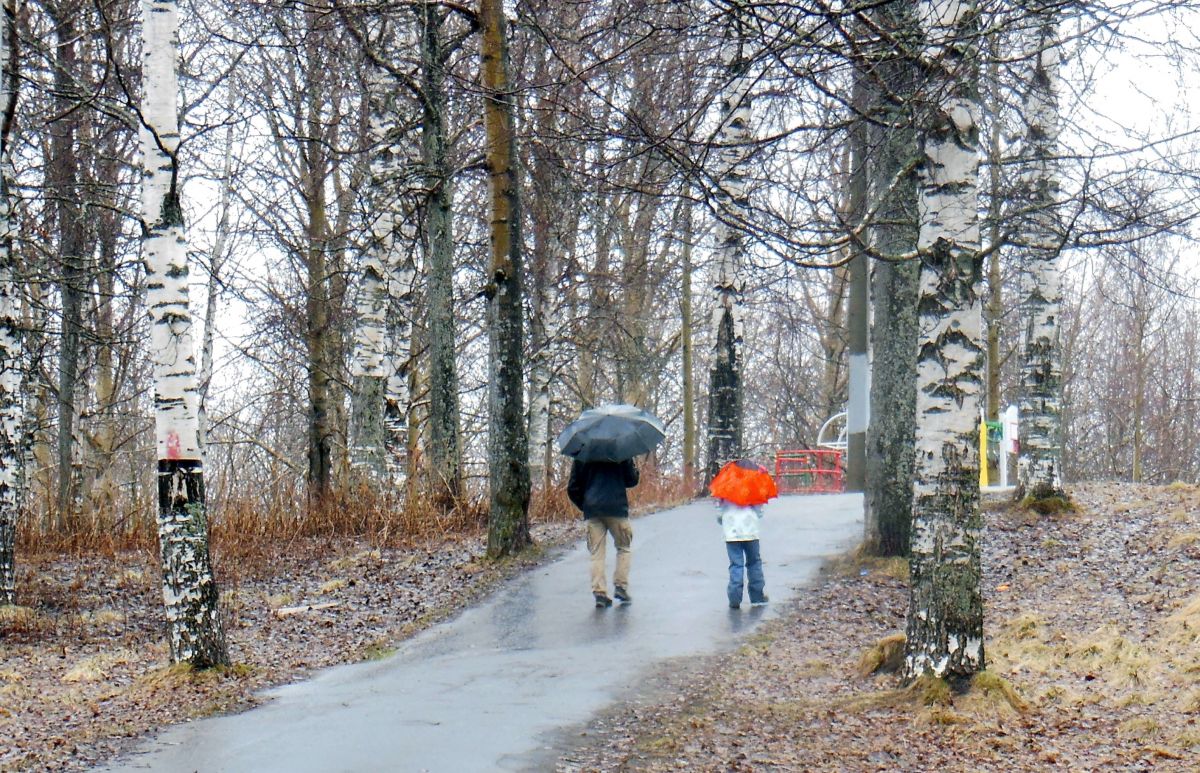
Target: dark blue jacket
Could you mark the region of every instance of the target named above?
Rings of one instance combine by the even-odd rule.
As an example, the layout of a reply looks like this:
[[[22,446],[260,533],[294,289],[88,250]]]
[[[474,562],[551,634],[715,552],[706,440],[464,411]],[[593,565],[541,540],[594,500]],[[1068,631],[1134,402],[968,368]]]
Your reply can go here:
[[[600,517],[628,517],[628,501],[626,489],[637,485],[640,476],[632,459],[621,462],[598,461],[594,462],[573,462],[567,490],[569,498],[582,512],[585,519]]]

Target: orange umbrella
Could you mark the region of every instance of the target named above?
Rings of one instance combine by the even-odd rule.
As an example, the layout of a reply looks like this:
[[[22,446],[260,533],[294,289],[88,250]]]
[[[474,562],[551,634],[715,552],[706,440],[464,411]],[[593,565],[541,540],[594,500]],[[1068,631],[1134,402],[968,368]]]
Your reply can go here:
[[[710,492],[713,496],[740,506],[749,506],[765,504],[769,500],[778,496],[776,484],[765,467],[749,460],[739,459],[725,464],[710,484]]]

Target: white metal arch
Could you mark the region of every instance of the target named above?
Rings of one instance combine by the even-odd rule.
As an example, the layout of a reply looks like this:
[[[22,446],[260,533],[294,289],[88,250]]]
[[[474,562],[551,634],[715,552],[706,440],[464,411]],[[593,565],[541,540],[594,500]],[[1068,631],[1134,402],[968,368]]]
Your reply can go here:
[[[844,452],[847,448],[848,443],[847,436],[847,412],[843,411],[831,417],[823,424],[818,432],[816,443],[818,447],[827,448]],[[833,434],[836,429],[836,435]]]

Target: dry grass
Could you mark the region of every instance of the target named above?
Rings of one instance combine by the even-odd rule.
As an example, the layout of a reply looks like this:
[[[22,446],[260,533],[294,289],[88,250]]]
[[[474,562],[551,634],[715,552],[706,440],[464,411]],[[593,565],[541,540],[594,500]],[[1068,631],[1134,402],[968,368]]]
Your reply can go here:
[[[631,509],[638,513],[642,513],[683,504],[702,494],[695,482],[679,477],[664,475],[654,467],[644,467],[641,471],[639,485],[629,492]],[[567,511],[574,517],[578,517],[577,511],[567,502]],[[566,502],[564,487],[562,496]]]
[[[1032,511],[1042,516],[1072,513],[1076,511],[1076,507],[1073,501],[1067,496],[1053,495],[1039,498],[1031,496],[1025,498],[1020,504],[1022,508]]]
[[[909,560],[905,557],[880,557],[867,554],[861,544],[851,552],[832,558],[827,564],[827,571],[842,576],[851,576],[876,574],[907,583],[909,575]]]
[[[1184,547],[1188,547],[1200,542],[1200,532],[1186,532],[1174,535],[1168,540],[1167,547],[1170,549],[1176,549]]]
[[[888,673],[897,673],[903,663],[906,636],[903,632],[887,636],[879,640],[860,657],[858,669],[860,675],[865,677],[879,672]]]
[[[945,680],[925,674],[906,686],[893,689],[883,689],[861,692],[854,692],[834,701],[836,708],[855,713],[863,713],[886,709],[904,707],[916,710],[935,707],[948,708],[953,704],[953,692],[950,684]]]
[[[974,713],[1004,713],[1007,708],[1020,715],[1030,710],[1030,705],[1019,693],[1012,683],[989,669],[973,675],[971,682],[971,689],[964,700],[964,704]]]
[[[799,597],[795,613],[779,623],[767,658],[753,651],[725,660],[690,691],[716,684],[718,693],[698,697],[716,719],[712,728],[693,731],[664,754],[636,747],[639,737],[655,737],[664,721],[689,708],[690,697],[647,710],[640,706],[614,708],[599,732],[588,726],[588,750],[570,757],[580,770],[969,770],[1032,773],[1050,770],[1200,770],[1200,563],[1200,488],[1192,486],[1146,487],[1097,483],[1073,492],[1079,509],[1069,515],[1041,516],[1009,502],[989,509],[983,565],[989,671],[976,675],[968,689],[930,682],[899,690],[896,677],[861,674],[885,660],[886,639],[898,646],[906,586],[858,556],[847,557],[816,587]],[[829,664],[824,671],[807,667],[813,661]]]
[[[362,480],[343,491],[320,498],[306,497],[302,484],[282,482],[268,488],[237,490],[219,499],[210,499],[210,530],[213,554],[244,568],[266,563],[291,545],[301,541],[360,538],[377,547],[415,544],[478,533],[487,527],[489,502],[485,491],[471,491],[459,501],[442,505],[431,493],[419,488],[393,488]],[[150,501],[128,504],[126,512],[87,516],[57,526],[53,513],[28,514],[19,521],[18,550],[21,555],[98,555],[110,558],[132,551],[144,551],[152,557],[158,548]],[[695,485],[646,466],[642,471],[641,484],[630,492],[632,510],[644,512],[685,502],[695,494]],[[562,522],[579,518],[565,493],[565,481],[546,488],[536,487],[532,493],[529,510],[530,523]]]

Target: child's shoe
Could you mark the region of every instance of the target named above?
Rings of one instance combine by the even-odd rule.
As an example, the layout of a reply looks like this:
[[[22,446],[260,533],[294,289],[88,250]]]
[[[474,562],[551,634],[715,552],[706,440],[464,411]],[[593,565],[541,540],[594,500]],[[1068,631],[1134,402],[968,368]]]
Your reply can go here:
[[[596,608],[604,608],[611,607],[613,603],[612,599],[607,594],[599,592],[594,592],[595,604]]]
[[[626,588],[618,585],[615,588],[614,596],[616,600],[620,601],[625,604],[631,603],[632,599]]]

